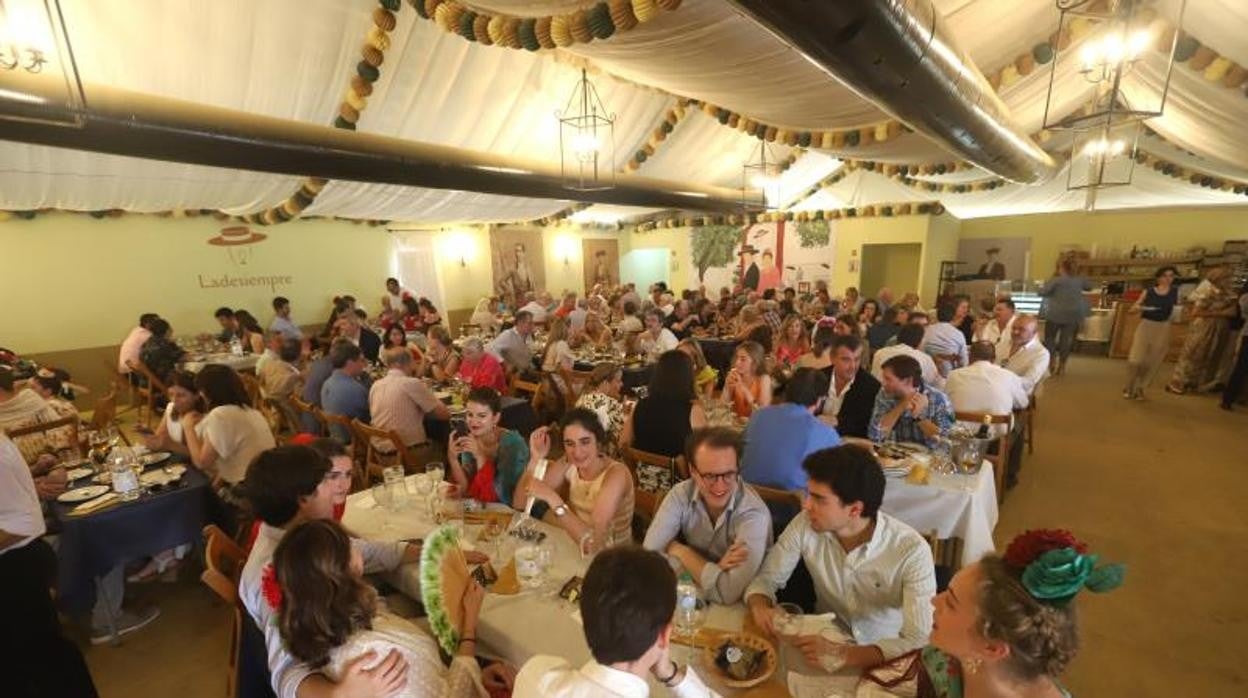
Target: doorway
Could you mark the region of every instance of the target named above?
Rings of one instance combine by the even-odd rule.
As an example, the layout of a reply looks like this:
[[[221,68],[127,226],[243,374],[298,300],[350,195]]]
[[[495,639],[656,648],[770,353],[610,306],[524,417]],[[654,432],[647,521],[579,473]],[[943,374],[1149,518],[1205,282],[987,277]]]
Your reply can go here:
[[[898,243],[896,244],[867,244],[863,246],[859,287],[862,298],[875,298],[879,290],[884,287],[889,287],[897,298],[910,291],[918,291],[919,278],[922,250],[922,243]]]

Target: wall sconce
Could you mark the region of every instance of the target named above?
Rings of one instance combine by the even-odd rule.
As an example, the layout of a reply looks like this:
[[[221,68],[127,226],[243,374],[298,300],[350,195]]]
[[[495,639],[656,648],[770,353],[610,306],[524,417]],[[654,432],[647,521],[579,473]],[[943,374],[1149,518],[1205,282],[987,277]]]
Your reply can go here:
[[[561,259],[565,266],[570,266],[571,260],[577,246],[577,242],[574,238],[564,235],[556,238],[554,248],[556,258]]]
[[[475,251],[475,245],[473,239],[468,235],[461,233],[452,233],[446,239],[443,245],[443,251],[444,257],[457,260],[461,268],[467,268],[469,261],[474,257]]]

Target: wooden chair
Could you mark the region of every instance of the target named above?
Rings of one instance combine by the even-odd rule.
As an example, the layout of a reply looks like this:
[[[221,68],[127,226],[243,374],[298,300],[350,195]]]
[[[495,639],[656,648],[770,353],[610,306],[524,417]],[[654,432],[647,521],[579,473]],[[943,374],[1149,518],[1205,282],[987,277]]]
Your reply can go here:
[[[633,475],[634,483],[634,507],[635,515],[642,518],[643,532],[653,518],[666,494],[666,490],[657,492],[639,487],[638,466],[645,465],[671,471],[673,484],[689,477],[687,465],[682,457],[670,457],[629,447],[623,450],[622,459]]]
[[[315,413],[320,416],[318,421],[323,422],[327,428],[327,434],[332,437],[337,438],[334,431],[328,427],[333,425],[337,425],[343,429],[349,435],[353,434],[351,424],[353,419],[344,415],[339,415],[328,413],[318,408]],[[353,439],[348,443],[343,444],[350,447],[355,440]]]
[[[203,528],[205,543],[205,568],[200,580],[233,609],[233,624],[228,651],[226,696],[231,698],[237,694],[237,680],[243,618],[242,614],[247,612],[238,593],[239,580],[246,561],[246,554],[241,547],[216,525],[208,525]]]
[[[96,401],[90,422],[86,424],[88,429],[93,431],[116,425],[117,407],[117,401],[119,386],[117,382],[113,381],[110,386],[110,391]]]
[[[1023,411],[1024,425],[1024,439],[1029,455],[1033,454],[1034,448],[1034,416],[1037,410],[1037,394],[1033,391],[1028,407]]]
[[[513,396],[522,397],[527,394],[530,398],[530,401],[535,413],[540,413],[544,392],[542,383],[525,380],[519,372],[512,376],[510,383],[510,390]]]
[[[571,404],[574,405],[587,388],[592,371],[583,371],[574,369],[567,372],[565,379],[572,395],[571,396]]]
[[[402,465],[406,471],[415,472],[418,465],[411,461],[408,450],[397,432],[374,427],[355,419],[350,422],[357,453],[362,454],[362,460],[356,463],[356,472],[360,487],[369,487],[377,480],[384,479],[384,468],[396,465]]]
[[[317,436],[321,436],[327,433],[327,423],[317,407],[307,402],[296,396],[292,395],[289,399],[289,402],[294,411],[298,421],[296,428],[297,432],[303,430],[303,415],[310,415],[318,426]]]
[[[978,424],[983,424],[985,417],[991,418],[989,424],[1006,426],[1006,431],[998,436],[994,436],[992,440],[998,443],[997,454],[985,453],[984,458],[993,464],[997,500],[999,505],[1003,500],[1005,495],[1005,479],[1008,466],[1012,435],[1011,427],[1014,418],[1012,414],[991,414],[979,412],[968,412],[956,411],[955,416],[956,421]]]
[[[88,450],[81,440],[79,434],[80,421],[78,416],[72,415],[65,417],[27,426],[2,430],[12,439],[38,434],[42,434],[49,444],[57,441],[49,433],[57,430],[65,429],[67,433],[65,440],[69,448],[73,448],[82,457],[86,457]]]
[[[166,393],[166,385],[159,379],[141,362],[135,362],[127,360],[127,366],[140,375],[145,379],[145,384],[135,388],[140,399],[139,412],[139,419],[143,421],[144,425],[150,428],[157,400]],[[146,415],[143,413],[146,407]]]
[[[260,395],[260,387],[258,378],[254,374],[244,373],[238,373],[252,406],[258,409],[264,410],[263,402]]]
[[[931,530],[923,535],[930,548],[936,573],[938,591],[944,590],[953,576],[962,567],[963,545],[963,539],[956,537],[941,539],[937,531]]]
[[[802,492],[795,490],[786,490],[768,487],[751,483],[749,486],[754,489],[770,508],[774,505],[794,509],[800,513],[804,498]]]

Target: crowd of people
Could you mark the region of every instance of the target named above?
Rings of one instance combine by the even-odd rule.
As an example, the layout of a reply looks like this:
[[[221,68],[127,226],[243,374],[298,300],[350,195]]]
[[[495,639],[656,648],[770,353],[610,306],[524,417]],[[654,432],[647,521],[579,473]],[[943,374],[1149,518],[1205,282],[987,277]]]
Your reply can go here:
[[[167,389],[159,425],[144,437],[149,448],[173,452],[212,479],[213,519],[250,547],[239,595],[266,644],[268,683],[277,695],[545,696],[646,695],[650,679],[682,696],[714,695],[696,671],[673,661],[671,633],[677,575],[687,574],[708,602],[744,605],[757,629],[772,635],[777,605],[800,562],[814,587],[809,610],[835,613],[847,633],[843,643],[802,636],[794,643],[813,665],[860,673],[870,681],[907,666],[928,695],[949,695],[952,682],[969,695],[1058,695],[1060,675],[1078,647],[1072,600],[1080,590],[1106,591],[1122,579],[1120,568],[1096,566],[1085,545],[1062,531],[1026,534],[1005,552],[964,568],[938,593],[933,556],[922,534],[881,509],[886,480],[869,444],[892,441],[937,446],[964,413],[1009,416],[1028,408],[1048,375],[1064,371],[1069,328],[1049,317],[1050,349],[1038,339],[1038,321],[1002,297],[983,315],[962,295],[941,296],[929,313],[912,293],[897,300],[888,288],[867,299],[852,287],[835,299],[823,283],[800,295],[794,288],[675,292],[655,283],[643,297],[632,284],[573,294],[481,299],[456,340],[435,305],[388,279],[378,315],[370,318],[351,296],[339,296],[324,328],[306,329],[294,321],[288,299],[276,297],[267,331],[245,310],[220,308],[218,342],[257,357],[258,400],[233,368],[211,362],[190,373],[167,320],[147,312],[122,343],[117,370],[140,384],[155,378]],[[481,656],[475,633],[485,591],[473,583],[462,600],[459,646],[447,664],[428,632],[387,610],[364,575],[419,562],[420,544],[358,540],[339,523],[346,498],[359,478],[350,423],[357,421],[395,434],[415,462],[447,461],[446,491],[484,503],[531,510],[593,557],[578,601],[592,662],[575,668],[563,657],[535,656],[521,667]],[[0,474],[7,482],[0,516],[1,584],[23,598],[48,597],[31,579],[45,525],[41,507],[66,489],[55,453],[74,448],[51,433],[13,443],[0,437]],[[502,423],[504,397],[517,377],[545,377],[564,398],[553,424],[522,434]],[[56,419],[61,386],[43,376],[23,391],[0,369],[0,427]],[[1158,341],[1145,330],[1132,352],[1130,394],[1155,370]],[[463,409],[443,441],[430,437],[430,426],[453,418],[434,388],[456,381],[467,389]],[[69,653],[48,600],[39,600],[41,643],[51,652]],[[1165,270],[1140,306],[1145,322],[1157,322],[1172,294]],[[632,396],[622,387],[627,356],[649,364],[649,385]],[[147,612],[96,632],[101,641],[140,629],[155,617]],[[800,509],[778,510],[759,494],[767,488],[802,493]],[[576,353],[585,349],[626,358],[599,360],[588,376],[574,376]],[[730,362],[712,366],[702,346],[709,339],[735,343]],[[648,470],[625,456],[637,452],[658,455],[684,467]],[[660,503],[649,521],[636,517],[640,494],[657,494]],[[178,560],[170,551],[136,563],[161,572]],[[317,420],[300,420],[301,405],[333,418],[326,434]],[[1082,286],[1073,272],[1054,282],[1054,294]],[[99,584],[124,585],[125,565]],[[997,435],[1023,426],[1008,419],[994,426]]]

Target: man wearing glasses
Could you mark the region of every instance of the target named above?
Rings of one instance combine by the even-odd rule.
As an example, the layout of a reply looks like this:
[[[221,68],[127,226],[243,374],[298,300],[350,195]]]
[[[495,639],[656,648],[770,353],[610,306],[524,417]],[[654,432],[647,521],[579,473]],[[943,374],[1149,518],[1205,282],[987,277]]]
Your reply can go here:
[[[644,547],[664,554],[677,572],[686,571],[695,579],[709,601],[724,604],[737,603],[758,570],[772,540],[771,517],[765,503],[753,489],[740,480],[738,464],[743,447],[738,434],[726,428],[703,428],[694,431],[687,441],[685,453],[691,477],[673,487],[666,496],[645,536]]]

